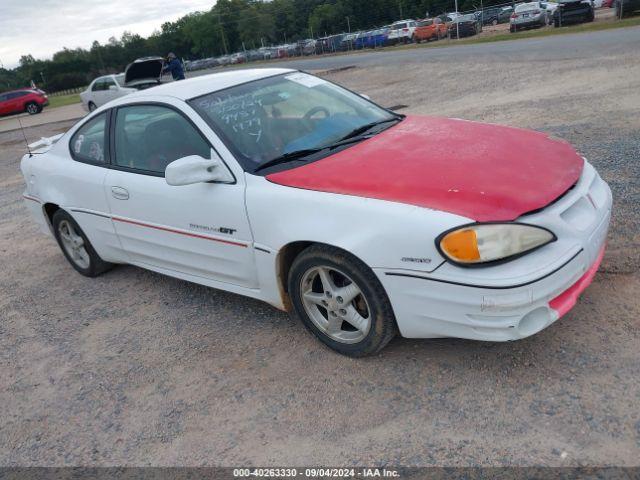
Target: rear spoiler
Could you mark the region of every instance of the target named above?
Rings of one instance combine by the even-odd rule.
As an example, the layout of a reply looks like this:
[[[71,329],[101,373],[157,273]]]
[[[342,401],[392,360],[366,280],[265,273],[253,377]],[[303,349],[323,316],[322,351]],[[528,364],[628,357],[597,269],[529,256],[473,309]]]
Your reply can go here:
[[[35,142],[28,145],[29,149],[37,149],[43,147],[50,147],[54,145],[64,134],[59,134],[49,137],[41,137],[41,139]]]

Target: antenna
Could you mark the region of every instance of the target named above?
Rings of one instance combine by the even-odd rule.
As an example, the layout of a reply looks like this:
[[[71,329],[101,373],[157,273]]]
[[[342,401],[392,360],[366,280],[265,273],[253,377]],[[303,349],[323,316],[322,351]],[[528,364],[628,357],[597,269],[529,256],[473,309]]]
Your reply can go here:
[[[23,135],[29,156],[32,157],[33,155],[30,149],[26,135],[24,128],[20,120],[20,116],[16,117],[20,126],[21,131]]]

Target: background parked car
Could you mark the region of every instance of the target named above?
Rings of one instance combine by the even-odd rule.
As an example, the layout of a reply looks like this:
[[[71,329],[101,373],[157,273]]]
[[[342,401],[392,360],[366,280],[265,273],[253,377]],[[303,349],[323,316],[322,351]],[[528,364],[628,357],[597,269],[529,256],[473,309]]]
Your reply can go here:
[[[37,89],[20,89],[0,94],[0,116],[26,112],[32,115],[41,112],[44,106],[48,105],[48,97],[44,91]]]
[[[499,16],[501,9],[499,8],[487,8],[481,11],[480,10],[480,14],[481,20],[483,25],[497,25],[499,22]]]
[[[333,35],[319,39],[316,46],[316,49],[320,54],[333,52],[340,51],[341,47],[342,41],[345,36],[343,33],[338,35]]]
[[[506,23],[510,22],[510,18],[514,11],[514,9],[511,5],[507,7],[502,7],[498,15],[498,23]]]
[[[635,14],[640,13],[640,0],[615,0],[616,15],[618,18],[623,17],[629,16]]]
[[[125,87],[124,84],[125,75],[122,73],[117,75],[108,75],[96,78],[91,83],[86,90],[80,93],[81,102],[84,109],[90,112],[110,101],[136,91],[134,87]]]
[[[414,33],[415,41],[420,44],[423,41],[438,40],[447,36],[447,25],[441,18],[427,18],[429,19],[417,20],[417,26]]]
[[[521,29],[532,28],[539,28],[545,26],[547,23],[547,14],[545,9],[541,6],[539,2],[530,2],[517,5],[514,12],[511,17],[510,24],[510,32],[514,33]]]
[[[452,20],[448,27],[448,33],[451,38],[458,38],[458,33],[460,38],[475,35],[482,31],[482,24],[479,18],[472,14],[458,15],[456,18]]]
[[[145,89],[160,84],[163,61],[162,57],[145,57],[135,60],[127,66],[124,73],[115,75],[106,75],[95,79],[86,90],[80,93],[80,96],[83,107],[88,111],[92,111],[110,101],[136,91]]]
[[[594,19],[594,10],[590,0],[559,0],[558,7],[554,13],[553,17],[554,27],[559,27],[570,24],[579,23],[592,22]]]
[[[354,49],[355,41],[361,32],[354,32],[356,33],[345,34],[341,41],[341,45],[340,49],[344,51],[350,50]]]
[[[413,41],[414,33],[417,25],[415,20],[411,19],[394,22],[390,27],[388,38],[388,44],[393,45],[399,43],[408,43]]]
[[[547,22],[546,22],[548,25],[553,23],[553,16],[558,7],[559,4],[556,2],[546,1],[543,1],[539,2],[540,6],[546,11],[546,16]]]

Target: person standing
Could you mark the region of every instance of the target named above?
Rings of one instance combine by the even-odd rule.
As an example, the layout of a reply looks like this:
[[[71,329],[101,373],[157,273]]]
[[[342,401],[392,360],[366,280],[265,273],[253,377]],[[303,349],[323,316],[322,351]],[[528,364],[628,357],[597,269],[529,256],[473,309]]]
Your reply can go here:
[[[162,71],[163,74],[170,72],[174,80],[184,80],[185,78],[183,67],[180,61],[172,51],[167,56],[167,62],[163,68]]]

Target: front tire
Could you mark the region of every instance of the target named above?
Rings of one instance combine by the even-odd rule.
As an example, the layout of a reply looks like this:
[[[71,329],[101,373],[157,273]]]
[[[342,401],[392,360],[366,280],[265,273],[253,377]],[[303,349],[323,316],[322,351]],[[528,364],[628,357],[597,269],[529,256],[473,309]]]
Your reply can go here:
[[[112,268],[113,264],[103,261],[95,251],[87,237],[74,219],[65,211],[59,209],[53,216],[52,223],[55,237],[63,253],[73,268],[81,274],[88,277],[95,277]]]
[[[313,334],[326,345],[339,353],[353,357],[360,357],[374,354],[381,350],[396,334],[397,330],[395,317],[386,293],[379,280],[367,265],[357,258],[347,252],[323,245],[314,245],[304,250],[294,261],[289,274],[288,287],[293,306],[293,312]]]
[[[28,114],[33,115],[40,113],[42,111],[42,107],[35,102],[30,102],[25,105],[25,110]]]

